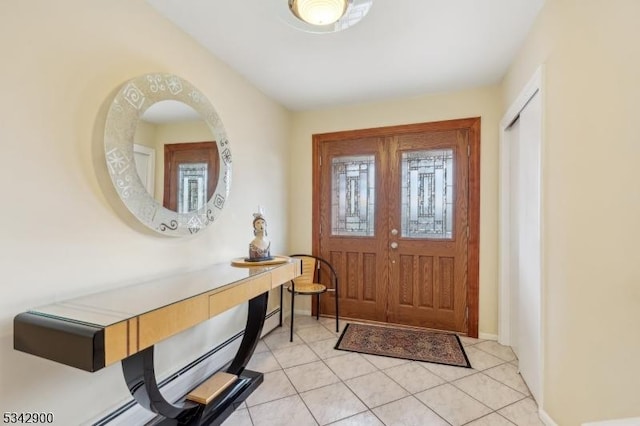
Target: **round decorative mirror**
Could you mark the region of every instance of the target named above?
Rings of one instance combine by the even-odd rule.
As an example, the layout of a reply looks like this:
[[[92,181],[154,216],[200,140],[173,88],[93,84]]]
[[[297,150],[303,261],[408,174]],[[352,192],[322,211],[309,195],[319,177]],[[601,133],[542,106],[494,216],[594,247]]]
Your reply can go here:
[[[191,84],[178,76],[167,74],[147,74],[126,82],[118,92],[109,109],[106,120],[104,144],[107,167],[114,186],[120,198],[130,212],[146,226],[162,234],[174,236],[190,235],[198,232],[214,221],[222,209],[228,196],[231,182],[231,154],[228,139],[223,125],[214,108],[205,96]]]

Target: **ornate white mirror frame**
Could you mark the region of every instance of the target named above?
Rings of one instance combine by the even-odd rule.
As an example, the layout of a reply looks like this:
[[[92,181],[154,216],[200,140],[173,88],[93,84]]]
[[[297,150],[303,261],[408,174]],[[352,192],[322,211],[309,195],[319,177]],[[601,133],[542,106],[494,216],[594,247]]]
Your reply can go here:
[[[108,172],[118,195],[129,211],[143,224],[161,234],[172,236],[181,236],[195,234],[215,220],[222,209],[229,194],[231,179],[231,153],[227,136],[222,122],[209,100],[193,85],[180,77],[170,74],[154,73],[140,76],[124,83],[112,103],[107,114],[104,139],[104,147]],[[145,111],[155,103],[164,100],[172,100],[184,102],[200,114],[212,133],[218,149],[219,157],[219,170],[217,184],[212,195],[204,206],[198,210],[187,213],[178,213],[166,208],[148,192],[138,174],[134,160],[134,138],[139,120]]]

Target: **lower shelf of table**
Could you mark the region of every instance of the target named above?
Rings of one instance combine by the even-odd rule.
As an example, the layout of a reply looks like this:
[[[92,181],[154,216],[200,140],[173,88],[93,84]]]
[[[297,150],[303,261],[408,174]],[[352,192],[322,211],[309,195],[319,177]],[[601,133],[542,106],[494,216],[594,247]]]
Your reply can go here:
[[[170,426],[168,425],[185,426],[217,426],[222,424],[247,398],[264,380],[263,373],[248,370],[244,370],[235,382],[227,388],[207,405],[199,405],[198,409],[189,413],[186,418],[170,419],[159,416],[150,421],[147,426],[155,425]]]

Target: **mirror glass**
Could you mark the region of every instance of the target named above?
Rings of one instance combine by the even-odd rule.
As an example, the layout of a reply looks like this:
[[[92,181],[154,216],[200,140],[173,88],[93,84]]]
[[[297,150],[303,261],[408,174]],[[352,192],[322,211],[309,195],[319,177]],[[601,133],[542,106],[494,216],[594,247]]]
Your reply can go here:
[[[179,213],[189,213],[202,209],[212,196],[217,183],[218,173],[218,152],[213,135],[207,124],[195,109],[181,101],[165,100],[154,104],[144,112],[138,122],[134,138],[134,158],[137,172],[148,193],[166,208]]]
[[[228,139],[222,122],[208,99],[191,84],[177,76],[169,74],[147,74],[126,82],[116,96],[109,110],[105,127],[105,157],[111,180],[123,203],[142,223],[160,233],[175,236],[194,234],[213,222],[222,209],[229,194],[231,175],[231,154]]]

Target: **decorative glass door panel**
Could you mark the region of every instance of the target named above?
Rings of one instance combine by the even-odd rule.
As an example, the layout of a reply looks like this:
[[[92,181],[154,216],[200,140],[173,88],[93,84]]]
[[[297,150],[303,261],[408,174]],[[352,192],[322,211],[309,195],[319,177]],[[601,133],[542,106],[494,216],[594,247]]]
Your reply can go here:
[[[333,157],[332,162],[332,189],[331,198],[332,224],[331,229],[332,235],[351,236],[374,236],[375,196],[375,158],[372,154],[367,156],[349,156]]]
[[[439,150],[410,151],[402,153],[401,168],[401,219],[401,236],[407,238],[451,239],[453,234],[454,196],[454,153],[452,149],[437,149]]]
[[[178,198],[179,202],[178,207],[178,213],[187,213],[199,210],[206,204],[207,199],[208,163],[198,163],[194,164],[186,163],[178,165]]]

